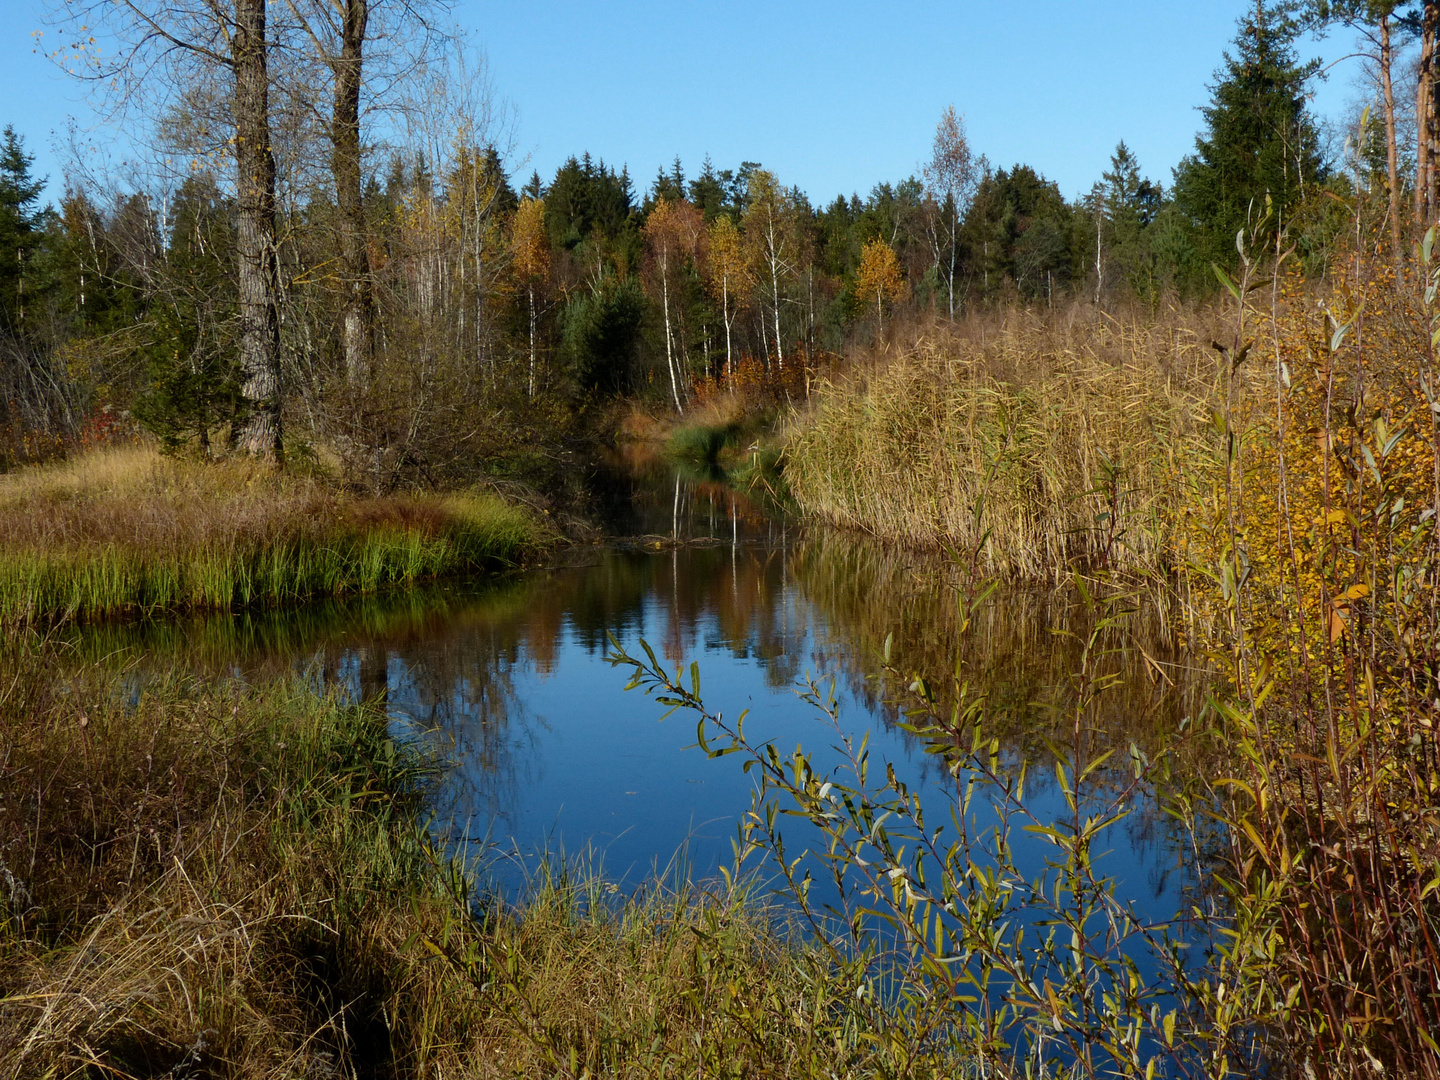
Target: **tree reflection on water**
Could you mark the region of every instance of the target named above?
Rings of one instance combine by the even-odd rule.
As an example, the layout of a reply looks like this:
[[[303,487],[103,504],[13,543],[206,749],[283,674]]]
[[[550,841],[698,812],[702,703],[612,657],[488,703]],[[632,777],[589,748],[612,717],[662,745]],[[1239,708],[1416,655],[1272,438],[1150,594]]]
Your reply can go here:
[[[597,821],[614,801],[616,820],[635,837],[635,789],[590,796],[579,790],[592,778],[602,787],[626,770],[626,748],[597,741],[597,729],[624,741],[650,729],[630,726],[649,706],[620,694],[621,677],[602,671],[610,635],[630,644],[644,638],[672,664],[696,659],[738,698],[730,708],[764,700],[775,710],[801,711],[786,691],[807,671],[835,677],[848,694],[855,722],[885,734],[885,750],[927,784],[948,784],[944,754],[928,754],[901,728],[900,687],[884,675],[880,652],[891,635],[898,667],[943,688],[955,673],[989,698],[991,721],[1011,763],[1045,764],[1065,707],[1087,614],[1065,589],[1008,588],[985,606],[982,625],[962,636],[957,625],[956,593],[969,585],[947,561],[827,532],[804,534],[762,519],[723,486],[688,483],[682,489],[686,522],[674,530],[701,542],[650,549],[661,541],[647,533],[625,546],[570,550],[574,564],[493,580],[286,610],[86,629],[78,641],[90,656],[128,650],[206,671],[257,679],[300,670],[356,699],[383,701],[402,730],[434,740],[453,763],[436,792],[436,816],[464,832],[528,842],[567,806],[584,805]],[[1103,659],[1120,678],[1084,736],[1099,745],[1153,747],[1196,707],[1197,684],[1171,641],[1161,612],[1141,605]],[[1146,868],[1147,890],[1158,897],[1173,886],[1171,841],[1157,803],[1128,818],[1129,842]],[[721,789],[721,779],[688,772],[680,795],[690,799],[676,814],[721,804],[731,816],[744,809],[743,790]],[[636,753],[660,755],[643,766],[659,775],[701,768],[646,742]],[[582,744],[595,759],[591,772],[560,759]],[[1129,777],[1127,756],[1118,754],[1115,782]],[[589,821],[568,823],[572,848]],[[1043,799],[1046,768],[1033,769],[1037,793]],[[671,812],[666,803],[653,803],[648,819]],[[781,726],[777,736],[793,740],[801,728]],[[657,845],[678,833],[655,832]],[[681,513],[679,497],[665,510]]]

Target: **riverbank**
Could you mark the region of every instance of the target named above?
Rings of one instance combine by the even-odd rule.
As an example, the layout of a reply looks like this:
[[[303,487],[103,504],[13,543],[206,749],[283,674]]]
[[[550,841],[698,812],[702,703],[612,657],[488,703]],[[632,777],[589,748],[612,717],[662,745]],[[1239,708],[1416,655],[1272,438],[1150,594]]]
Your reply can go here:
[[[555,531],[535,512],[482,489],[439,495],[351,496],[321,476],[279,472],[243,459],[205,464],[166,456],[142,444],[83,452],[59,463],[25,468],[0,476],[0,623],[274,605],[316,597],[362,593],[452,575],[513,566],[545,548]]]
[[[725,474],[745,487],[761,472],[772,479],[778,464],[778,436],[787,408],[778,400],[754,386],[723,389],[713,387],[682,413],[633,400],[620,405],[608,424],[607,439],[617,446],[676,462],[690,468]]]
[[[1192,718],[1212,727],[1219,750],[1207,797],[1226,830],[1211,871],[1230,894],[1235,928],[1267,960],[1242,975],[1251,997],[1241,1006],[1236,983],[1215,1026],[1274,1032],[1271,1060],[1352,1076],[1380,1063],[1402,1075],[1435,1075],[1437,1052],[1425,1032],[1440,1029],[1440,760],[1434,688],[1440,620],[1434,600],[1440,496],[1440,431],[1432,407],[1440,370],[1427,344],[1437,316],[1433,294],[1413,285],[1434,278],[1427,241],[1421,267],[1397,269],[1363,251],[1323,282],[1280,273],[1206,311],[1111,319],[1080,304],[1059,313],[1006,312],[928,334],[820,389],[788,433],[785,475],[797,504],[811,518],[911,545],[945,550],[970,573],[972,593],[991,577],[1074,581],[1083,595],[1153,587],[1182,609],[1187,644],[1214,672],[1215,688]]]
[[[0,1076],[108,1075],[456,1077],[651,1074],[860,1076],[883,1056],[883,1013],[864,1025],[853,992],[814,945],[800,945],[754,890],[654,883],[627,897],[593,878],[559,872],[540,876],[519,908],[471,894],[460,866],[434,847],[420,814],[439,762],[392,738],[383,709],[344,702],[292,677],[257,686],[150,673],[140,687],[112,664],[78,664],[59,647],[35,635],[10,633],[0,640]]]

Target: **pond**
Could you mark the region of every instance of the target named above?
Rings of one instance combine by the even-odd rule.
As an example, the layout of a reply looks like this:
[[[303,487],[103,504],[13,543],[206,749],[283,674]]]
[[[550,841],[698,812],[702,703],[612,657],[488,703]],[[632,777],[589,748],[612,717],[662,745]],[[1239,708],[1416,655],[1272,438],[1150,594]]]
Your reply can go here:
[[[747,731],[787,752],[800,743],[833,764],[836,737],[795,694],[798,680],[835,684],[842,726],[938,810],[955,798],[955,783],[942,759],[901,726],[904,681],[885,676],[881,653],[889,636],[897,669],[946,683],[955,671],[987,695],[1007,762],[1045,763],[1057,738],[1072,736],[1066,705],[1088,617],[1069,589],[1010,589],[990,599],[968,636],[958,633],[956,601],[968,580],[948,562],[822,531],[801,532],[717,483],[666,473],[659,478],[608,478],[607,529],[626,537],[565,552],[569,564],[498,578],[289,610],[91,628],[85,648],[99,652],[125,649],[246,677],[301,668],[359,698],[383,701],[398,729],[433,740],[452,762],[435,792],[436,827],[490,852],[484,871],[502,891],[516,888],[541,854],[583,856],[615,882],[634,883],[670,867],[704,878],[730,859],[737,818],[750,806],[753,783],[733,758],[710,760],[696,747],[695,721],[625,689],[626,674],[606,661],[611,635],[633,654],[644,640],[669,664],[699,662],[706,704],[729,715],[748,708]],[[1126,621],[1125,648],[1105,652],[1118,684],[1100,701],[1082,736],[1097,747],[1153,749],[1195,706],[1161,618],[1140,612]],[[1106,838],[1120,896],[1155,918],[1173,915],[1192,881],[1188,856],[1151,793]],[[1029,788],[1032,804],[1058,816],[1065,807],[1051,768],[1036,768]],[[1113,783],[1126,781],[1129,757],[1120,753]]]

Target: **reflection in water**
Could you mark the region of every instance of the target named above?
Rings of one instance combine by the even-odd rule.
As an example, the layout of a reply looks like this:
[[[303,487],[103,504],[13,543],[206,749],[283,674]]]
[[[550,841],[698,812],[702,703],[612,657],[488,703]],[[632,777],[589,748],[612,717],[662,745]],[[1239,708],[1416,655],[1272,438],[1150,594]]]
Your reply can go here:
[[[671,664],[699,659],[707,702],[730,713],[750,707],[749,730],[787,749],[830,742],[791,691],[806,672],[837,680],[845,724],[931,801],[950,797],[953,785],[942,761],[904,732],[878,657],[892,633],[900,667],[940,681],[957,670],[990,701],[994,724],[1011,761],[1044,759],[1048,740],[1071,735],[1069,684],[1088,616],[1059,593],[1010,592],[988,604],[979,632],[959,641],[955,598],[964,581],[933,560],[827,534],[797,539],[783,528],[746,517],[748,530],[770,540],[644,550],[595,549],[588,562],[493,581],[290,611],[87,630],[82,647],[94,654],[127,647],[208,670],[258,677],[303,666],[358,698],[384,699],[398,726],[437,739],[454,762],[437,795],[437,819],[521,850],[599,848],[613,876],[642,875],[688,842],[691,865],[703,874],[727,857],[735,819],[749,804],[751,782],[729,761],[711,761],[692,748],[693,728],[681,717],[660,724],[654,702],[622,691],[623,676],[604,661],[611,633],[633,652],[642,638]],[[1134,647],[1110,650],[1103,661],[1121,678],[1081,735],[1094,744],[1149,749],[1176,726],[1191,704],[1186,680],[1157,619],[1136,613],[1125,630]],[[1126,881],[1126,894],[1158,915],[1176,911],[1184,864],[1153,801],[1127,820],[1114,872]],[[688,524],[741,533],[739,500],[687,485]],[[1058,793],[1038,786],[1034,798],[1062,806]],[[1128,778],[1128,755],[1121,753],[1113,782]]]

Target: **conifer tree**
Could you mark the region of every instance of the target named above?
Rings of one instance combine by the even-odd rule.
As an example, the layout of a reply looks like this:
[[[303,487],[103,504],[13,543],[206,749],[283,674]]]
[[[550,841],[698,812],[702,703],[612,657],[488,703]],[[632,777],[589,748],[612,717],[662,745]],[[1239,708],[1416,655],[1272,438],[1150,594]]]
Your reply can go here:
[[[1212,90],[1211,104],[1202,110],[1206,129],[1197,137],[1195,153],[1183,159],[1175,174],[1174,201],[1195,230],[1194,249],[1202,263],[1232,264],[1236,258],[1235,235],[1262,210],[1267,194],[1281,226],[1295,212],[1309,187],[1324,179],[1315,125],[1306,107],[1304,86],[1316,66],[1299,62],[1292,47],[1300,27],[1289,11],[1292,5],[1256,0],[1255,10],[1240,21],[1234,54],[1227,53]]]
[[[727,191],[723,176],[715,170],[711,159],[706,155],[700,173],[689,185],[689,201],[702,211],[707,224],[714,221],[726,208]]]
[[[26,298],[26,265],[43,232],[43,211],[38,208],[38,201],[45,182],[31,176],[32,156],[25,153],[22,140],[11,126],[6,126],[0,138],[0,328],[19,335],[24,329]]]
[[[1111,277],[1115,284],[1125,283],[1136,296],[1149,297],[1155,289],[1155,259],[1148,240],[1148,229],[1161,208],[1162,193],[1159,187],[1141,176],[1138,159],[1122,139],[1112,156],[1110,169],[1103,174],[1100,188],[1104,210],[1102,239],[1105,260],[1114,268]]]

